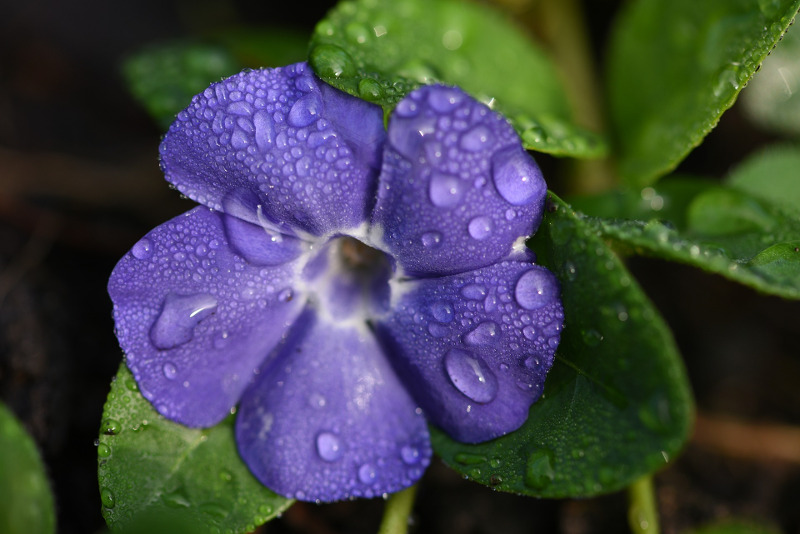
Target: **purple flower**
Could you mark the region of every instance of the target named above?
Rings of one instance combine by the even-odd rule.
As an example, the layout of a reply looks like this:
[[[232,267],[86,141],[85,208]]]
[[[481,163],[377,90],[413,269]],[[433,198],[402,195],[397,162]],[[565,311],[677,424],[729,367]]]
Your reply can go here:
[[[235,437],[242,457],[256,477],[275,492],[298,499],[328,501],[393,492],[413,484],[422,474],[432,454],[425,418],[462,442],[481,442],[513,431],[525,421],[530,405],[540,396],[545,376],[552,363],[563,319],[557,280],[544,268],[534,265],[522,242],[540,224],[546,190],[540,171],[506,120],[455,87],[431,86],[416,90],[399,103],[384,131],[382,109],[323,84],[303,63],[278,69],[244,72],[211,86],[180,113],[160,146],[161,160],[168,182],[202,205],[152,230],[117,264],[109,284],[119,340],[143,395],[167,418],[194,427],[214,426],[239,404]]]

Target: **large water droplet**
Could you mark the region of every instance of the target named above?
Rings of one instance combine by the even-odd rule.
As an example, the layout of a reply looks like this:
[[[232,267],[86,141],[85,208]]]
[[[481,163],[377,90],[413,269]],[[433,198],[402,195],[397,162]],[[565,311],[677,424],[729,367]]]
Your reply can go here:
[[[116,501],[114,493],[110,489],[106,488],[102,488],[100,492],[101,501],[104,507],[109,508],[114,508]]]
[[[439,301],[431,305],[431,312],[433,316],[438,322],[443,323],[448,323],[452,321],[454,317],[454,311],[452,305],[446,302]]]
[[[133,256],[138,259],[143,260],[148,258],[152,255],[153,251],[153,247],[151,242],[146,238],[142,238],[133,246],[132,251]]]
[[[436,125],[436,118],[428,116],[420,116],[406,119],[399,116],[393,122],[392,126],[388,131],[388,138],[390,145],[406,158],[413,161],[420,155],[424,137],[431,135],[435,131]]]
[[[421,240],[422,244],[427,248],[432,248],[438,246],[440,243],[441,245],[442,237],[441,233],[434,231],[422,233]]]
[[[216,311],[217,307],[217,299],[212,295],[203,293],[190,295],[178,295],[170,292],[165,299],[162,311],[150,330],[150,338],[154,345],[159,349],[163,350],[173,348],[183,344],[192,339],[194,329],[199,322]]]
[[[553,466],[554,460],[554,454],[548,449],[538,449],[529,455],[526,465],[526,469],[524,481],[526,485],[534,489],[541,490],[545,489],[553,481],[555,474]]]
[[[275,136],[273,119],[267,111],[263,110],[259,110],[254,115],[253,120],[255,127],[255,139],[259,150],[264,151],[268,150],[272,146]]]
[[[343,49],[335,45],[329,44],[322,44],[315,47],[310,51],[309,60],[315,72],[322,78],[329,78],[350,77],[355,74],[355,65],[350,55]]]
[[[485,125],[479,124],[463,134],[460,139],[460,147],[465,150],[471,152],[477,152],[491,147],[494,142],[494,136],[490,130]]]
[[[482,300],[486,295],[486,289],[482,286],[475,284],[471,284],[464,286],[461,290],[461,294],[466,298],[472,300]]]
[[[107,419],[102,422],[101,426],[101,430],[103,434],[110,435],[116,435],[121,431],[122,427],[118,421],[114,419]]]
[[[429,189],[429,196],[432,203],[439,207],[448,208],[456,206],[463,200],[464,194],[464,189],[462,181],[456,177],[451,175],[435,172],[431,179]]]
[[[470,345],[486,345],[495,343],[500,338],[500,333],[498,325],[492,321],[486,321],[481,323],[474,329],[464,336],[464,342]]]
[[[459,349],[451,349],[444,357],[445,369],[452,383],[459,391],[472,400],[479,403],[487,403],[493,400],[497,394],[498,386],[496,377],[480,357],[474,356],[467,352]]]
[[[403,462],[409,465],[414,465],[420,461],[420,453],[418,448],[408,445],[402,447],[400,452]]]
[[[165,377],[170,380],[174,380],[177,374],[177,367],[171,362],[166,362],[163,366],[162,370]]]
[[[374,482],[377,477],[377,472],[375,468],[372,464],[366,463],[361,466],[358,471],[358,475],[359,479],[362,483],[367,484]]]
[[[559,289],[556,280],[548,271],[538,268],[534,268],[524,273],[517,282],[515,288],[515,297],[518,304],[524,308],[530,310],[538,309],[547,305],[557,300],[559,295]]]
[[[316,447],[319,455],[324,461],[332,462],[340,458],[343,452],[341,443],[338,436],[330,432],[321,432],[316,439]]]
[[[533,201],[542,199],[546,191],[546,186],[540,170],[531,157],[518,146],[512,146],[496,152],[492,158],[492,172],[495,185],[499,193],[505,200],[514,205],[525,205]]]
[[[298,128],[307,126],[319,119],[322,111],[322,101],[320,95],[314,91],[306,94],[295,102],[291,108],[288,117],[288,121],[290,125]]]
[[[376,101],[382,98],[383,94],[383,90],[381,84],[377,81],[371,78],[363,78],[358,85],[359,96],[364,99],[370,101]]]
[[[493,232],[493,224],[490,218],[486,216],[480,216],[472,219],[468,225],[468,231],[471,237],[477,240],[482,240],[488,237]]]
[[[111,450],[109,446],[103,443],[99,443],[98,446],[97,452],[99,457],[106,458],[110,456],[111,454]]]

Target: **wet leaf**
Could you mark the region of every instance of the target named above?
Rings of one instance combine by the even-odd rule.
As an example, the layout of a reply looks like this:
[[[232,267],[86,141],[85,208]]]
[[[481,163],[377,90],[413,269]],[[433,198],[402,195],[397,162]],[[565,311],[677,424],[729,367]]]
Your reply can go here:
[[[732,105],[738,94],[787,28],[800,7],[800,0],[644,0],[630,3],[618,19],[610,48],[608,74],[610,109],[618,145],[620,174],[629,185],[640,188],[653,183],[676,166],[704,137],[715,125],[722,113]]]
[[[55,532],[55,515],[53,498],[41,459],[33,441],[5,404],[0,403],[0,532],[8,534],[47,534]]]
[[[474,445],[460,444],[433,428],[434,448],[446,463],[472,479],[504,491],[544,497],[582,497],[618,490],[645,474],[661,468],[676,455],[688,437],[692,416],[692,400],[684,368],[668,328],[626,269],[590,226],[561,200],[551,195],[551,207],[532,243],[540,261],[560,278],[565,312],[565,327],[554,365],[546,381],[543,398],[532,406],[528,419],[521,429],[490,442]]]
[[[163,524],[168,518],[171,526],[188,525],[206,531],[231,532],[248,532],[279,514],[294,502],[275,494],[260,484],[250,473],[239,457],[234,441],[232,416],[216,426],[208,429],[193,429],[165,420],[141,395],[129,370],[122,364],[110,391],[104,410],[98,448],[98,474],[103,515],[111,528],[135,528],[138,532],[145,525]]]
[[[550,61],[522,32],[496,12],[478,4],[448,0],[360,0],[355,2],[342,2],[317,26],[311,42],[309,60],[316,73],[329,83],[352,94],[380,104],[389,112],[404,95],[420,85],[439,82],[458,85],[509,118],[529,148],[558,155],[581,157],[600,157],[607,151],[602,137],[575,126],[571,120],[564,90]]]
[[[733,172],[725,185],[695,178],[673,177],[639,193],[623,191],[592,198],[574,199],[573,206],[593,216],[584,221],[597,230],[604,238],[633,253],[647,255],[687,264],[715,273],[763,292],[793,299],[800,298],[800,201],[797,193],[796,166],[791,164],[798,157],[797,148],[778,152],[780,158],[772,159],[771,151],[750,159]]]

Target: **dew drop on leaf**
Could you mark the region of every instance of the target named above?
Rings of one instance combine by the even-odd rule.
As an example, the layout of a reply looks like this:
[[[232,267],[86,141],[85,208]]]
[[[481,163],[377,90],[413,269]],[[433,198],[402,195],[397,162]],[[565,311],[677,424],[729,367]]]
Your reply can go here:
[[[524,481],[526,486],[539,490],[543,490],[553,481],[555,474],[553,467],[554,459],[553,452],[548,449],[538,449],[530,454],[527,461]]]

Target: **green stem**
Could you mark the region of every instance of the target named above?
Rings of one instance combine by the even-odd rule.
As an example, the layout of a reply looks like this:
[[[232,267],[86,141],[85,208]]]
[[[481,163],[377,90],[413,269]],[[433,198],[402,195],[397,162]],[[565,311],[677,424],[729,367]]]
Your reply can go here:
[[[659,534],[660,530],[659,525],[658,511],[652,476],[646,476],[633,483],[628,489],[629,504],[628,517],[631,532],[635,534]]]
[[[388,500],[385,507],[383,519],[380,525],[379,534],[404,534],[408,531],[409,516],[413,507],[417,486],[412,486],[402,491],[392,494]]]
[[[603,88],[595,68],[595,59],[592,54],[588,33],[580,0],[539,0],[537,14],[541,18],[543,37],[549,45],[552,58],[560,73],[577,124],[591,130],[602,132],[606,130],[605,101]],[[591,193],[604,191],[616,187],[617,179],[611,160],[579,160],[572,171],[568,188],[570,193]]]

